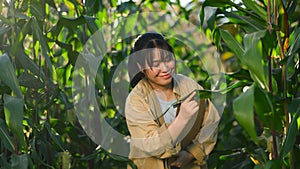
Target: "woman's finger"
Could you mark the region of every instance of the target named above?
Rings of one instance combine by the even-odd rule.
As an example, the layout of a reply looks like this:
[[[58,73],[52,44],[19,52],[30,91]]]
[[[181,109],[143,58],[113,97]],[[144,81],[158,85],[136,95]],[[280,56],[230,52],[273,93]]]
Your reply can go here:
[[[188,102],[191,101],[196,94],[195,90],[194,92],[193,92],[189,95],[187,99],[186,98],[184,102]]]

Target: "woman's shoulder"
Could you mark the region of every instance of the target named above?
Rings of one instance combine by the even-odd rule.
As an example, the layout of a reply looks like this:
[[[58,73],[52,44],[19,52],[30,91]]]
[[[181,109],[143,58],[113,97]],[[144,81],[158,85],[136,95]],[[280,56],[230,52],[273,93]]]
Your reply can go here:
[[[192,90],[199,89],[203,89],[203,87],[195,81],[195,80],[188,76],[180,74],[176,74],[174,77],[175,84],[175,88],[179,89],[183,91],[191,92]]]
[[[149,84],[148,86],[143,78],[130,92],[128,96],[129,97],[134,97],[145,98],[149,93]]]

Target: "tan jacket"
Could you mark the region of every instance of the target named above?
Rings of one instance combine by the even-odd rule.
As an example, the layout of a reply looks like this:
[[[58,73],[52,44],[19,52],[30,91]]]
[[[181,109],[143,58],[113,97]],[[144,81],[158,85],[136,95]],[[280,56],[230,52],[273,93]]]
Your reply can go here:
[[[138,169],[170,169],[169,163],[175,158],[174,156],[181,150],[185,150],[191,153],[196,158],[190,165],[181,169],[199,169],[205,162],[209,154],[212,150],[216,142],[217,136],[217,129],[220,117],[217,111],[211,102],[207,100],[201,100],[200,105],[200,109],[192,129],[187,133],[183,140],[177,143],[173,143],[172,139],[167,129],[167,125],[164,121],[163,115],[156,123],[155,120],[163,114],[156,96],[146,79],[142,79],[133,89],[128,96],[126,101],[125,112],[128,128],[131,135],[130,150],[129,158],[137,165]],[[174,86],[173,90],[177,99],[187,95],[195,89],[202,89],[202,87],[193,80],[185,76],[177,74],[173,76],[174,82]]]

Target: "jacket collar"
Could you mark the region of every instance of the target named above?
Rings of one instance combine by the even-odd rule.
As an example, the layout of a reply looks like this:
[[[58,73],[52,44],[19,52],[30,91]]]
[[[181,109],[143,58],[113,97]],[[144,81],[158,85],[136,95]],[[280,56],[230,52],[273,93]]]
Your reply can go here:
[[[149,104],[149,108],[152,114],[154,119],[156,119],[161,116],[162,117],[158,119],[159,123],[158,125],[161,125],[165,123],[164,118],[162,115],[162,111],[156,95],[154,91],[146,78],[144,78],[136,85],[135,90],[140,94],[142,98],[145,98],[145,101]],[[180,79],[178,76],[179,75],[174,74],[173,77],[173,91],[177,100],[182,96],[182,92],[179,87]]]

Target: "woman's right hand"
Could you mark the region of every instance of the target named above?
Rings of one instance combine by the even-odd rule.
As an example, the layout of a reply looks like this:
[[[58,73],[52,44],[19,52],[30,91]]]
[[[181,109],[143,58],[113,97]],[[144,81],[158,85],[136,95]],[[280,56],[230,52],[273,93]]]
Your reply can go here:
[[[190,120],[199,110],[199,103],[198,101],[194,99],[194,95],[195,97],[197,93],[195,92],[192,93],[192,94],[181,103],[180,110],[178,115],[181,119],[186,120]]]

